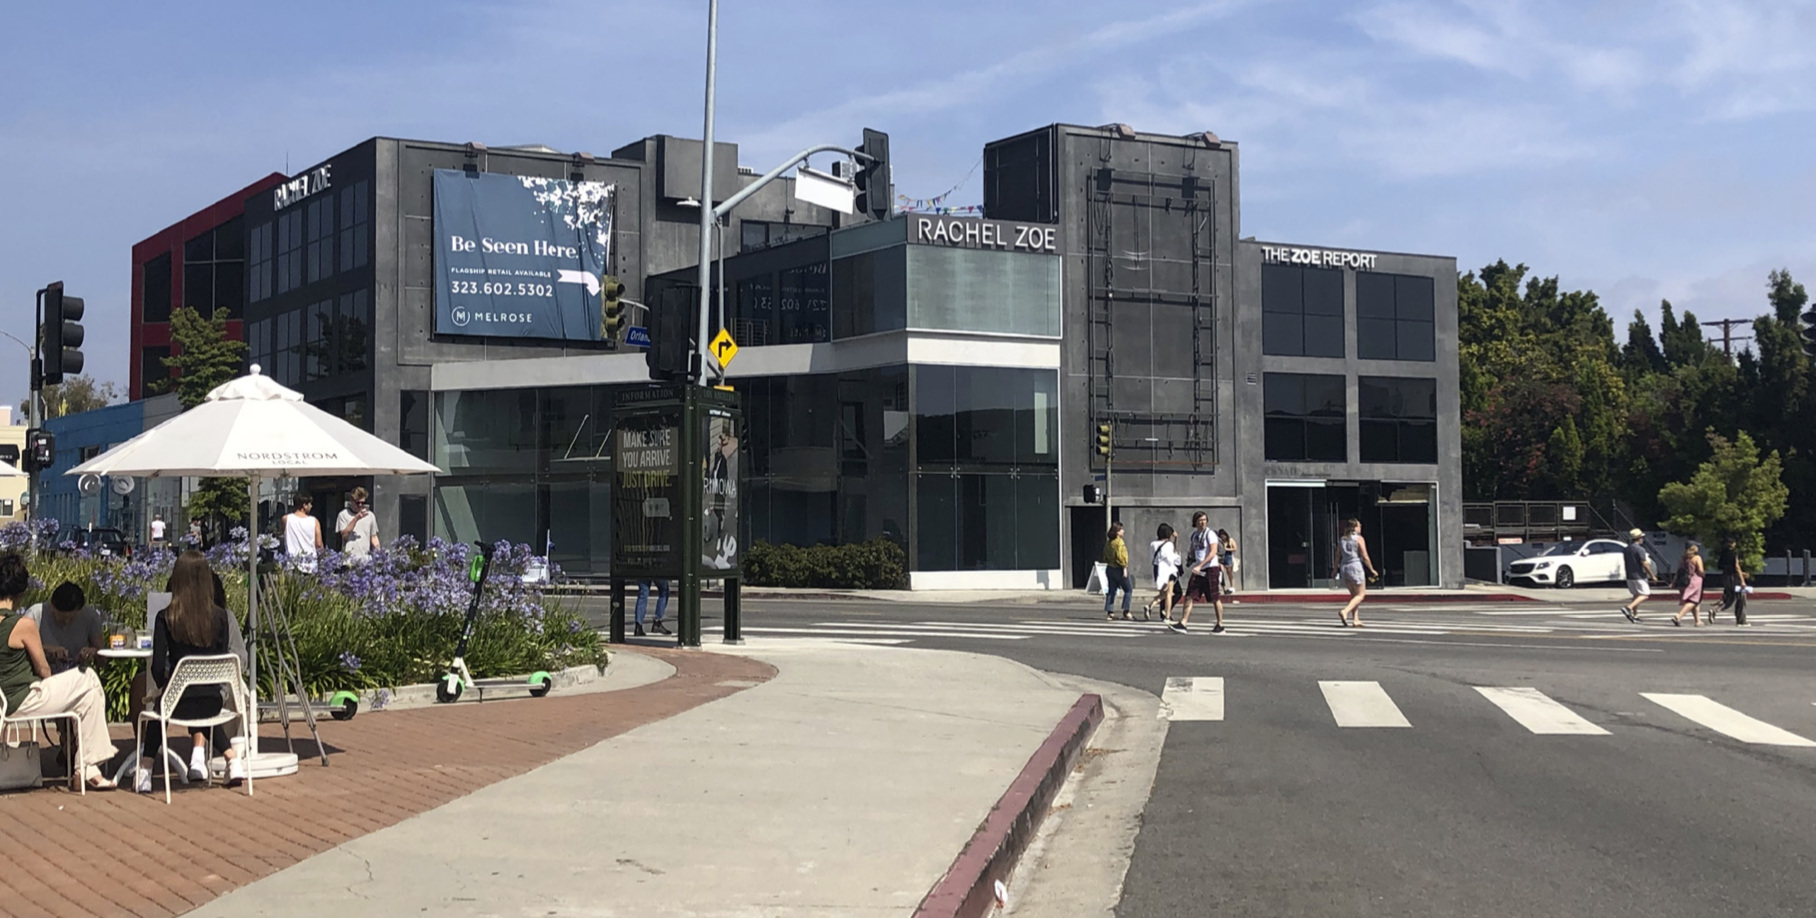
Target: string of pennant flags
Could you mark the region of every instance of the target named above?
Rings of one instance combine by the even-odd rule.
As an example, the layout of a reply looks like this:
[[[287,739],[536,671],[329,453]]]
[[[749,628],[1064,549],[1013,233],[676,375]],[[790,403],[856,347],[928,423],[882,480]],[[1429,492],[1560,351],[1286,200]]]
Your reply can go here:
[[[902,212],[935,214],[942,215],[969,213],[982,213],[983,209],[982,205],[946,205],[944,202],[965,185],[980,166],[982,161],[981,157],[958,183],[942,194],[928,198],[915,198],[904,195],[897,195],[898,210]]]

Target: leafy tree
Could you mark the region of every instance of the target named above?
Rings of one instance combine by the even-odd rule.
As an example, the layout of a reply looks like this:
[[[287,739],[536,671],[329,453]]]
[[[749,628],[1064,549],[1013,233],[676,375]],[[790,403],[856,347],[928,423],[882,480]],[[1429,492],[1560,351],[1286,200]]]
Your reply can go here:
[[[170,326],[174,354],[164,359],[165,366],[178,372],[176,390],[183,409],[193,408],[204,401],[208,392],[241,374],[247,344],[227,338],[225,327],[226,311],[217,309],[210,319],[204,319],[192,307],[182,307],[172,313]]]
[[[1689,535],[1709,545],[1731,535],[1747,569],[1757,570],[1763,565],[1765,530],[1786,513],[1790,490],[1782,483],[1780,458],[1776,450],[1763,458],[1751,436],[1743,431],[1732,441],[1710,429],[1706,435],[1712,454],[1687,481],[1669,483],[1659,492],[1659,501],[1671,516],[1660,524],[1672,532]]]
[[[1622,349],[1622,369],[1635,376],[1648,372],[1663,372],[1666,368],[1665,358],[1643,313],[1636,308],[1632,322],[1628,326],[1626,345]]]
[[[64,382],[58,385],[45,387],[42,391],[44,418],[50,419],[84,412],[116,403],[123,396],[113,382],[98,382],[84,374],[64,378]],[[21,403],[20,412],[22,417],[29,416],[26,403]]]
[[[175,386],[180,403],[186,411],[204,402],[208,392],[240,375],[247,345],[227,337],[225,328],[226,312],[217,309],[211,318],[204,320],[194,308],[184,307],[173,312],[171,318],[172,356],[164,359],[166,366],[177,371]],[[211,521],[216,539],[226,531],[227,522],[248,518],[247,488],[244,482],[233,478],[205,478],[200,480],[189,501],[188,512],[191,518]]]

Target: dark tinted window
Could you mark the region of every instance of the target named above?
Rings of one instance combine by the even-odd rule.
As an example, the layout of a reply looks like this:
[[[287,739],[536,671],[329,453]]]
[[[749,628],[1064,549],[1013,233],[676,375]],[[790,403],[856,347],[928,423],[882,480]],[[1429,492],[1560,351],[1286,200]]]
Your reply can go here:
[[[172,265],[169,254],[163,254],[147,262],[143,268],[142,283],[142,322],[169,322],[171,310]]]
[[[1433,278],[1359,271],[1357,275],[1358,356],[1368,359],[1435,361],[1435,292]]]
[[[1436,380],[1427,378],[1359,377],[1358,382],[1358,410],[1360,430],[1360,457],[1363,462],[1416,463],[1428,464],[1437,462]]]
[[[1347,407],[1344,378],[1337,375],[1267,373],[1264,380],[1265,428],[1265,456],[1271,461],[1348,461],[1345,426]]]
[[[1264,354],[1288,356],[1344,357],[1343,298],[1342,271],[1304,268],[1286,265],[1264,265],[1262,270],[1263,328]]]

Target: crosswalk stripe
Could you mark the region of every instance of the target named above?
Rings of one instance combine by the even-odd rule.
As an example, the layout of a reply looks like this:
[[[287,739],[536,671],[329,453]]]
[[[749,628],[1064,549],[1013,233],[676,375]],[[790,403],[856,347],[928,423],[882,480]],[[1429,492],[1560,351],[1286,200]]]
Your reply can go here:
[[[1224,721],[1224,679],[1220,677],[1168,677],[1162,694],[1160,710],[1161,716],[1170,721]]]
[[[1371,727],[1406,728],[1412,726],[1378,682],[1370,681],[1320,681],[1319,686],[1338,726],[1367,728]]]
[[[1607,730],[1590,722],[1563,705],[1535,689],[1527,687],[1476,687],[1477,691],[1534,734],[1547,735],[1610,735]]]
[[[855,638],[880,637],[896,637],[917,638],[947,636],[958,636],[988,640],[1025,640],[1032,636],[1028,634],[989,634],[981,633],[958,635],[947,635],[925,630],[883,630],[765,627],[742,627],[742,632],[757,634],[840,636]]]
[[[1683,717],[1715,731],[1749,744],[1807,747],[1816,746],[1815,742],[1754,718],[1700,695],[1680,694],[1642,693],[1642,697],[1674,712]]]

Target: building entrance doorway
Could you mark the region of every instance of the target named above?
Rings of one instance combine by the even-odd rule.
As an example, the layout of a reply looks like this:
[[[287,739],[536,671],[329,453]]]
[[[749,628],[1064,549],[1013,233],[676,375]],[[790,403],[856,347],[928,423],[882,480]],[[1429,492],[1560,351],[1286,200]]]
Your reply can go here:
[[[1435,488],[1425,483],[1304,481],[1270,483],[1267,488],[1268,580],[1269,589],[1340,588],[1331,571],[1344,521],[1353,518],[1359,521],[1382,586],[1423,586],[1436,583],[1432,503]]]

